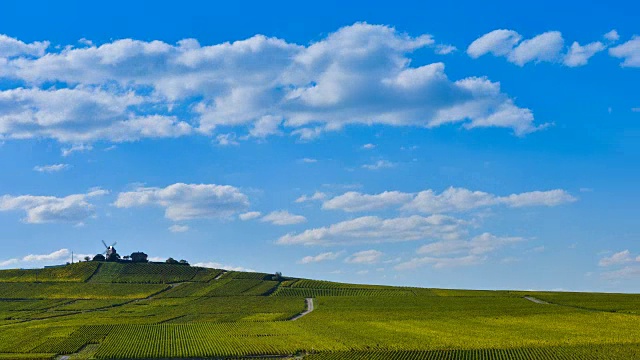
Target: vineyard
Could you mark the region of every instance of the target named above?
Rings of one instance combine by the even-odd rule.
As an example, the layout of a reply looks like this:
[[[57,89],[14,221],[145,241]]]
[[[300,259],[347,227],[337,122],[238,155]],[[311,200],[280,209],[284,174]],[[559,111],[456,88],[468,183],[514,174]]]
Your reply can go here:
[[[350,284],[281,277],[272,274],[227,271],[169,264],[127,264],[90,262],[46,269],[0,271],[0,359],[52,359],[66,354],[71,359],[234,358],[257,356],[297,356],[312,360],[357,359],[554,359],[559,360],[640,358],[640,295],[431,289]],[[296,321],[288,321],[306,310],[305,298],[313,298],[314,311]],[[540,304],[527,300],[526,295],[549,303]]]

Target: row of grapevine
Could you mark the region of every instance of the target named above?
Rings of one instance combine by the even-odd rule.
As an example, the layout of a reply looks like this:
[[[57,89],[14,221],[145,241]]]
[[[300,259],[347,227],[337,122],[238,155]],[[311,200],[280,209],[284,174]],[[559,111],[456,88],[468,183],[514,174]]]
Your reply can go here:
[[[5,299],[129,299],[142,298],[154,294],[166,288],[166,285],[128,284],[111,284],[89,283],[0,283],[0,298]]]
[[[411,290],[397,289],[399,290],[392,289],[388,290],[384,289],[370,289],[348,288],[326,288],[322,289],[290,287],[280,287],[271,295],[276,296],[312,297],[325,296],[366,296],[364,297],[373,296],[414,296],[414,294]]]
[[[330,352],[307,355],[303,359],[314,360],[435,360],[532,360],[536,359],[545,360],[618,360],[637,359],[640,354],[639,346],[617,345],[598,346],[584,346],[578,347],[574,346],[558,347],[538,347],[507,349],[488,349],[454,350],[404,351],[364,351]]]

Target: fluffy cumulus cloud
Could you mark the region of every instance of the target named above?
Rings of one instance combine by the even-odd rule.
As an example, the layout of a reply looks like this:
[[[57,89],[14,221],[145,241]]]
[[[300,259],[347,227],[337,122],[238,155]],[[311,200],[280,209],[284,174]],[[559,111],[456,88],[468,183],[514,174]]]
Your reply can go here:
[[[430,189],[414,193],[407,193],[395,191],[387,191],[377,194],[363,194],[359,192],[348,192],[324,201],[323,208],[333,210],[341,210],[349,212],[380,210],[392,207],[399,208],[404,211],[416,211],[424,213],[439,213],[458,212],[481,208],[503,205],[511,207],[544,206],[555,206],[573,202],[577,199],[565,191],[560,189],[545,191],[533,191],[502,196],[480,191],[474,191],[463,188],[451,187],[440,193]]]
[[[441,55],[454,51],[453,47],[436,44],[430,35],[411,36],[388,26],[357,23],[340,29],[311,45],[301,45],[259,35],[234,42],[204,45],[193,39],[184,39],[173,45],[164,42],[123,39],[102,44],[49,50],[46,42],[28,44],[6,36],[0,37],[0,78],[18,85],[0,91],[0,137],[17,139],[39,137],[56,139],[62,142],[81,143],[99,140],[120,141],[201,134],[209,135],[236,128],[241,139],[288,133],[307,139],[354,124],[366,125],[379,124],[394,126],[432,127],[448,124],[463,124],[465,128],[486,127],[506,127],[521,135],[538,129],[530,110],[516,105],[512,99],[501,91],[500,84],[481,77],[450,80],[441,62],[412,67],[411,54],[417,50],[433,46]],[[545,53],[546,39],[529,43],[514,55],[518,59],[548,59],[550,52]]]
[[[71,260],[71,252],[67,249],[60,249],[47,254],[30,254],[23,257],[19,258],[18,257],[0,261],[0,267],[4,268],[15,267],[19,266],[22,267],[27,267],[40,266],[57,262]],[[76,259],[80,258],[85,255],[76,255]]]
[[[67,249],[61,249],[48,254],[31,254],[26,256],[22,258],[22,261],[29,262],[38,262],[52,260],[59,260],[65,258],[70,255],[70,251]]]
[[[395,270],[410,270],[424,266],[431,266],[434,268],[440,268],[466,266],[474,265],[482,263],[487,260],[490,254],[506,246],[524,241],[524,239],[519,237],[499,237],[488,233],[484,233],[467,240],[462,240],[458,239],[450,240],[445,240],[427,244],[421,247],[417,250],[417,254],[422,255],[400,263],[395,266]]]
[[[45,51],[49,46],[49,42],[41,42],[25,43],[17,39],[1,34],[0,35],[0,59],[4,58],[23,57],[40,57],[44,55]]]
[[[283,245],[319,245],[376,243],[410,241],[430,238],[434,239],[458,239],[465,231],[464,226],[465,222],[448,216],[434,215],[426,217],[415,215],[412,216],[385,219],[375,216],[367,216],[341,222],[324,227],[309,229],[297,234],[291,233],[278,238],[277,243]]]
[[[374,264],[380,261],[384,254],[377,250],[366,250],[354,253],[345,259],[345,262],[355,264]]]
[[[602,51],[607,47],[601,42],[593,42],[589,44],[582,46],[577,42],[574,42],[571,46],[568,52],[565,56],[563,60],[564,64],[570,67],[574,67],[586,65],[589,59],[598,52]]]
[[[40,223],[61,222],[81,223],[87,219],[95,215],[95,206],[90,203],[90,199],[107,194],[108,192],[104,190],[97,189],[84,194],[75,194],[64,197],[28,195],[15,196],[7,195],[0,196],[0,211],[22,211],[26,213],[26,217],[22,220],[27,223],[36,224]]]
[[[262,217],[261,222],[267,222],[271,223],[275,225],[292,225],[301,223],[306,222],[305,216],[292,214],[285,210],[279,211],[274,211]]]
[[[229,185],[203,184],[191,184],[177,183],[164,188],[150,187],[142,187],[130,192],[121,192],[113,205],[119,208],[127,208],[149,206],[156,206],[164,208],[166,218],[175,221],[179,221],[202,218],[228,218],[245,210],[249,205],[248,197],[237,188]]]
[[[634,36],[632,39],[622,44],[615,47],[609,48],[609,54],[614,57],[618,58],[623,59],[621,66],[626,67],[640,67],[640,36]]]
[[[486,54],[490,54],[500,57],[504,57],[510,62],[522,66],[530,62],[558,62],[570,67],[574,67],[586,65],[589,59],[597,53],[606,49],[608,45],[598,41],[584,45],[574,42],[565,52],[565,42],[561,33],[557,31],[551,31],[540,34],[529,39],[523,40],[523,36],[513,30],[499,29],[483,35],[471,43],[467,49],[467,54],[473,58],[477,58]],[[612,30],[603,36],[609,43],[617,41],[618,37],[616,30]]]
[[[0,91],[0,136],[18,139],[25,139],[37,137],[56,139],[63,142],[87,142],[103,139],[115,141],[129,141],[144,138],[172,137],[189,134],[192,130],[190,125],[179,120],[174,116],[159,114],[148,114],[143,108],[150,105],[146,97],[137,95],[132,91],[118,92],[98,88],[78,86],[74,88],[53,89],[19,88]]]
[[[303,264],[315,263],[327,261],[334,260],[341,256],[343,252],[324,252],[317,255],[311,255],[303,257],[298,263]]]

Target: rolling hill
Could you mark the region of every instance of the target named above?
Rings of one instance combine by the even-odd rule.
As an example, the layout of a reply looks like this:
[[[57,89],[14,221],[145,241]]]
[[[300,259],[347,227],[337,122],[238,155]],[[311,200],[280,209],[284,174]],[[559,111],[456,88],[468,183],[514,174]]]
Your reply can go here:
[[[133,264],[85,262],[55,268],[0,271],[0,359],[107,359],[289,357],[321,360],[328,359],[640,359],[640,295],[621,294],[455,290],[347,284],[294,278],[276,278],[272,274],[239,272],[166,264]]]

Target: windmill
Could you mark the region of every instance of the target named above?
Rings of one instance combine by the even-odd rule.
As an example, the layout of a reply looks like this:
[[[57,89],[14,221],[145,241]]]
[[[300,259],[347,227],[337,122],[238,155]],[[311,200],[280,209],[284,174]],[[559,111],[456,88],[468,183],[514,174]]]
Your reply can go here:
[[[106,258],[109,259],[110,256],[117,253],[115,248],[114,246],[118,243],[116,242],[109,246],[102,240],[102,244],[104,245],[106,249],[104,253]]]

